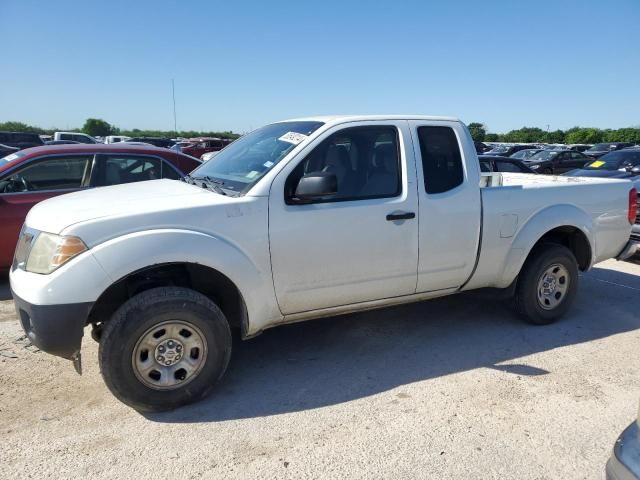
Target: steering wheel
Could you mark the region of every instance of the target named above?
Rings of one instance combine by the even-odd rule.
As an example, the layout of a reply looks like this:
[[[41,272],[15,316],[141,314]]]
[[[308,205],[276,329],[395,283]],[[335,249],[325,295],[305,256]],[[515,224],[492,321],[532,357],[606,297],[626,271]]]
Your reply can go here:
[[[15,175],[10,178],[10,182],[5,189],[14,192],[22,192],[26,191],[33,190],[33,186],[27,179],[20,175]]]

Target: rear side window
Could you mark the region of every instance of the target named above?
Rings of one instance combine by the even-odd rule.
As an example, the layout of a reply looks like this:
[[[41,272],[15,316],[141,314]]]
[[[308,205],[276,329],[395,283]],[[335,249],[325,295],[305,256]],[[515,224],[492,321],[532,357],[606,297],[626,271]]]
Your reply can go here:
[[[463,171],[461,154],[455,133],[452,128],[439,126],[418,127],[418,134],[421,153],[425,187],[427,193],[434,194],[446,192],[460,185],[463,181]]]
[[[112,154],[99,156],[99,172],[95,181],[95,186],[105,186],[157,179],[161,178],[161,163],[158,158],[141,156]]]
[[[162,178],[176,180],[180,179],[182,176],[168,163],[163,162],[162,167]]]

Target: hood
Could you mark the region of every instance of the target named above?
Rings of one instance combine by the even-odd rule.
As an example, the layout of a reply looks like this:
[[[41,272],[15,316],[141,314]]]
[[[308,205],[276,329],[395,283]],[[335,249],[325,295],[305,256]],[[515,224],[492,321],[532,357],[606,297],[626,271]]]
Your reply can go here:
[[[564,174],[565,176],[580,177],[589,177],[612,178],[629,178],[633,176],[629,173],[625,171],[613,170],[607,170],[585,169],[575,169],[577,170],[572,170]]]
[[[99,219],[128,217],[132,219],[141,218],[168,211],[207,205],[214,203],[228,203],[231,197],[226,197],[200,187],[173,180],[153,180],[142,182],[98,188],[68,194],[46,200],[33,207],[27,216],[26,224],[35,229],[52,233],[59,233],[73,225]]]

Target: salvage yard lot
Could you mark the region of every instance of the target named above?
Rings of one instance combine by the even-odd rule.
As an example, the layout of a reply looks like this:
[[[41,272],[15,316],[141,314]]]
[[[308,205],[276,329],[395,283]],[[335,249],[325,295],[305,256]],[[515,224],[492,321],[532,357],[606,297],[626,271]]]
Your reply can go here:
[[[229,371],[213,395],[204,401],[169,413],[144,416],[119,403],[107,390],[100,377],[96,361],[97,345],[86,334],[83,347],[84,376],[77,376],[69,362],[36,351],[23,341],[5,283],[0,289],[0,454],[4,478],[46,477],[82,478],[92,474],[110,478],[147,477],[160,474],[166,478],[520,478],[603,478],[604,466],[617,435],[635,418],[640,397],[640,354],[640,265],[607,260],[583,276],[576,305],[568,316],[552,326],[536,327],[521,323],[507,306],[472,293],[429,302],[277,328],[247,342],[236,341]]]

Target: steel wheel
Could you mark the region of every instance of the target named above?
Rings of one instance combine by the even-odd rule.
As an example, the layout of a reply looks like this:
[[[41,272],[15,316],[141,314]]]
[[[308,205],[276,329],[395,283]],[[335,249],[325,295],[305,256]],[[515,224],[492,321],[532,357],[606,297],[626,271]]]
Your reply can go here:
[[[557,307],[564,299],[569,287],[570,277],[568,270],[562,264],[553,264],[547,268],[538,280],[537,289],[537,297],[540,307],[546,310],[551,310]]]
[[[132,367],[137,378],[148,387],[159,390],[170,390],[180,388],[195,378],[205,364],[207,355],[207,345],[203,333],[196,327],[189,322],[174,320],[158,324],[150,328],[140,337],[133,350],[132,359]]]

